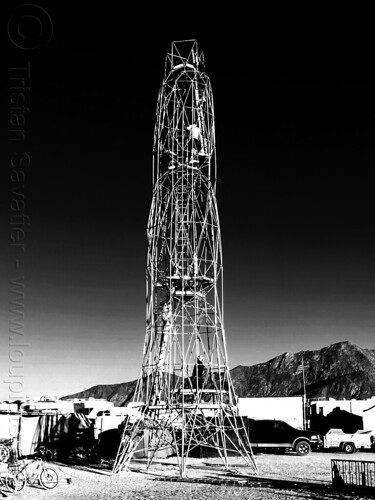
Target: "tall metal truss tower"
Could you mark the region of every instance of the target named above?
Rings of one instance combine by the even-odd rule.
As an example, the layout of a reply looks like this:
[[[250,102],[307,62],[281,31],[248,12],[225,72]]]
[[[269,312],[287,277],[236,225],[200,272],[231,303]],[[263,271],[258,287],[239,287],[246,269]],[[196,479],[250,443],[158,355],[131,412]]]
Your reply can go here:
[[[220,227],[215,193],[216,177],[216,155],[213,98],[210,81],[205,72],[203,56],[195,40],[173,42],[166,58],[165,75],[159,94],[154,138],[153,193],[148,225],[146,333],[142,366],[132,404],[139,408],[138,416],[126,421],[113,472],[126,468],[134,453],[147,439],[148,466],[158,451],[171,446],[176,452],[181,475],[185,474],[187,457],[202,449],[215,449],[227,468],[229,452],[233,452],[243,457],[249,467],[258,472],[242,418],[236,413],[236,398],[229,370],[223,320],[223,272]]]

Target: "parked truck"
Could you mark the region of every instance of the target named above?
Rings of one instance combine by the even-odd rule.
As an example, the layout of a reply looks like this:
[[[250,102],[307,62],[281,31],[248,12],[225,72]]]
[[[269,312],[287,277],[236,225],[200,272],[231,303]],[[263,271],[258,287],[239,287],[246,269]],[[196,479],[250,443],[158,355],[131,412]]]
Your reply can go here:
[[[307,455],[312,450],[314,451],[320,448],[323,444],[322,440],[314,431],[297,429],[283,421],[277,420],[262,420],[248,419],[248,432],[251,445],[254,451],[263,450],[292,450],[301,456]]]
[[[374,449],[375,441],[374,435],[372,431],[364,431],[360,430],[352,434],[345,433],[340,429],[333,428],[328,431],[323,438],[324,449],[335,448],[350,454],[360,449]]]

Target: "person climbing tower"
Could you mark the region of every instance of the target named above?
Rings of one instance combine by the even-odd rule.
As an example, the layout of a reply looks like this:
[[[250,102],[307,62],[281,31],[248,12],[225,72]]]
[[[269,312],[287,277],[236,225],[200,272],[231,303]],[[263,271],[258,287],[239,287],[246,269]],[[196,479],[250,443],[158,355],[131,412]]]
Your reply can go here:
[[[190,161],[190,163],[198,162],[197,157],[197,156],[202,150],[202,136],[201,129],[195,124],[197,123],[194,123],[188,126],[187,125],[187,129],[190,133],[190,137],[192,144],[192,149],[191,151],[192,155]]]

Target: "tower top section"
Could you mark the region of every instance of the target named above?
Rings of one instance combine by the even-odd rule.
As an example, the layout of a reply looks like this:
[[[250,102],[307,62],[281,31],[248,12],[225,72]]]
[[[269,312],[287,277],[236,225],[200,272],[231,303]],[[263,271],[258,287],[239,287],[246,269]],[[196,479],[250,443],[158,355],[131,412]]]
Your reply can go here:
[[[204,71],[204,57],[203,52],[199,52],[197,40],[193,39],[189,40],[175,41],[171,43],[171,51],[167,54],[166,63],[166,74],[172,71],[176,71],[183,69],[186,71]]]
[[[171,50],[167,54],[165,62],[165,74],[159,93],[154,139],[153,185],[166,175],[172,183],[186,175],[194,176],[203,175],[215,185],[216,173],[215,142],[213,97],[209,78],[205,72],[203,52],[199,52],[197,40],[184,40],[171,42]]]

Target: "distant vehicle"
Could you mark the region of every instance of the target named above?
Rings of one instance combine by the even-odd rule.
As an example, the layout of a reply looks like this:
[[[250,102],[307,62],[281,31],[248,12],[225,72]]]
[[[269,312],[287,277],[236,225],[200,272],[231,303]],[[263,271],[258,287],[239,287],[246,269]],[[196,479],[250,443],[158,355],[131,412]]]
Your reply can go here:
[[[333,428],[328,431],[323,438],[324,449],[336,448],[349,454],[353,453],[360,449],[373,449],[375,444],[374,440],[374,436],[371,431],[358,431],[352,434],[345,433],[340,429]]]
[[[248,422],[249,437],[252,448],[256,451],[260,449],[278,449],[295,451],[299,456],[303,456],[309,454],[311,450],[316,450],[323,446],[323,442],[317,434],[312,431],[306,430],[300,430],[295,428],[283,421],[277,420],[255,420],[249,419]]]

